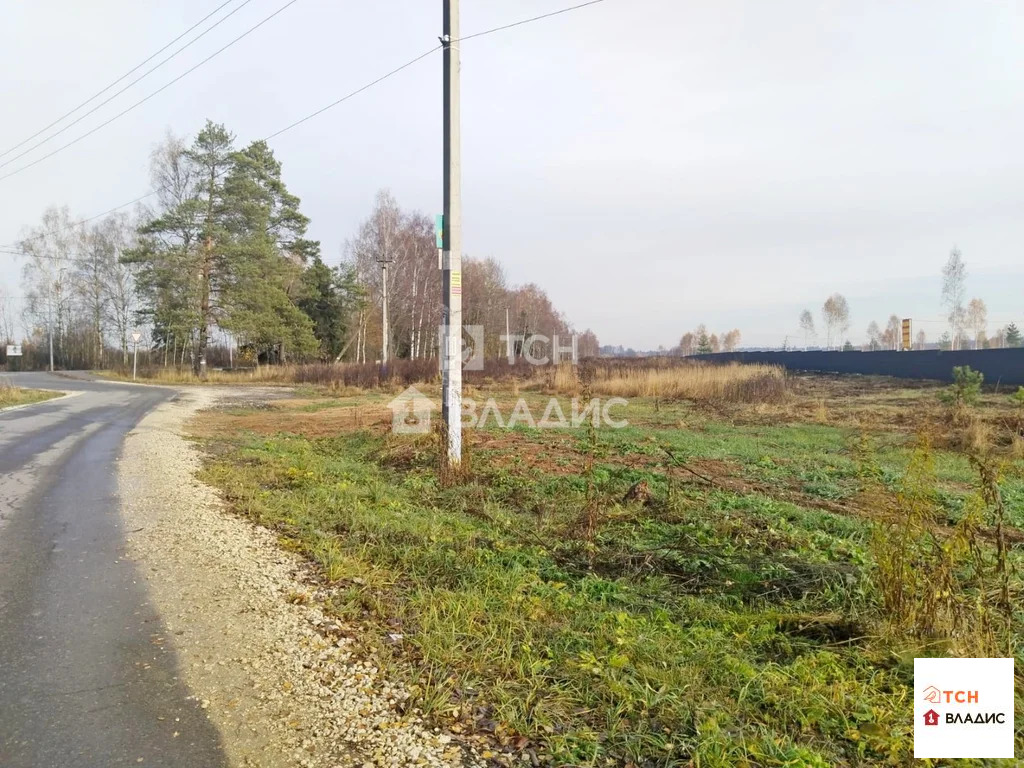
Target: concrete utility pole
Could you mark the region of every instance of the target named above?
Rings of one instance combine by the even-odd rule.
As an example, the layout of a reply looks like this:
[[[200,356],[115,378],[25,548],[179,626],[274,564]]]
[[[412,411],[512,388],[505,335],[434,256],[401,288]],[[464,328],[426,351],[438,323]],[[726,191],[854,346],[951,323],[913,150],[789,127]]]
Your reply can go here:
[[[133,381],[135,381],[137,376],[137,368],[138,346],[141,338],[141,334],[135,331],[132,335],[134,345],[133,368]]]
[[[49,352],[49,372],[54,373],[54,360],[53,337],[53,300],[52,294],[48,297],[47,312],[48,340]],[[52,287],[49,289],[52,291]]]
[[[510,335],[509,312],[508,306],[506,309],[505,316],[506,314],[506,357],[511,362],[513,358],[512,349],[512,340]]]
[[[386,253],[378,260],[381,265],[382,282],[382,366],[386,369],[388,364],[389,356],[389,320],[388,297],[388,264],[394,259],[389,259]]]
[[[462,335],[461,207],[460,89],[459,16],[459,0],[443,0],[443,122],[444,210],[442,276],[443,308],[442,312],[443,340],[441,347],[442,379],[442,416],[447,442],[447,459],[449,466],[459,466],[462,454]]]

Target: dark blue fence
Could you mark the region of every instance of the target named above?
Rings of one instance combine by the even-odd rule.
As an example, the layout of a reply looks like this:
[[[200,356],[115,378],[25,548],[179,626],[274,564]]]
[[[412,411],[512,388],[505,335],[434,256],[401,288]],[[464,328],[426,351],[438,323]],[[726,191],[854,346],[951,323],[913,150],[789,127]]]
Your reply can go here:
[[[780,365],[790,370],[852,374],[881,375],[913,379],[933,379],[947,381],[952,380],[952,369],[957,366],[968,366],[984,374],[986,384],[1024,385],[1024,348],[949,351],[931,350],[902,352],[892,351],[788,351],[740,352],[697,355],[696,358],[713,362],[730,362],[763,363]]]

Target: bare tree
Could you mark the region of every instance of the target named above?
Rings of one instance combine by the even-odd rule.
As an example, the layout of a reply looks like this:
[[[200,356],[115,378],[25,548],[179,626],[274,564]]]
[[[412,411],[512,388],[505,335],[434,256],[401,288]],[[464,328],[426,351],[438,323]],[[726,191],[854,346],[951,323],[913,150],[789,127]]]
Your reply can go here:
[[[733,352],[739,344],[742,335],[738,329],[733,329],[726,333],[722,337],[722,347],[725,352]]]
[[[15,332],[12,305],[13,303],[7,294],[6,289],[0,288],[0,344],[6,344],[14,342]]]
[[[951,251],[947,262],[942,271],[943,278],[942,293],[943,303],[948,311],[948,317],[951,329],[951,339],[952,349],[957,349],[966,322],[966,312],[964,305],[967,272],[961,253],[955,246]]]
[[[826,347],[831,349],[833,336],[840,340],[850,327],[850,314],[848,302],[845,297],[838,293],[834,293],[823,303],[822,314],[827,331],[827,338]]]
[[[370,303],[379,306],[383,313],[383,300],[385,289],[383,282],[386,273],[388,294],[394,295],[396,285],[407,268],[408,244],[402,236],[404,216],[392,194],[386,190],[380,190],[377,194],[373,211],[361,226],[354,240],[347,244],[347,253],[355,266],[359,283],[365,288]],[[362,355],[365,362],[366,332],[371,325],[383,331],[384,319],[382,315],[377,318],[371,318],[364,316],[360,318]],[[394,340],[395,327],[388,327],[389,347]],[[370,347],[383,355],[383,336],[380,347]],[[383,264],[388,265],[386,270],[381,269]]]
[[[20,244],[20,249],[28,255],[28,260],[23,269],[23,281],[26,293],[26,317],[38,327],[45,327],[48,346],[50,371],[55,368],[55,358],[66,360],[65,338],[71,325],[72,289],[76,250],[79,240],[78,227],[72,222],[68,209],[51,207],[45,211],[40,226],[30,230]]]
[[[870,350],[877,350],[882,348],[882,333],[878,324],[876,321],[871,321],[867,329],[867,332]]]
[[[926,334],[924,330],[919,330],[917,334],[917,349],[922,351],[925,347],[926,341]]]
[[[813,316],[809,309],[804,309],[800,315],[800,327],[804,334],[805,348],[808,346],[809,339],[814,338],[816,335],[815,325]]]
[[[688,356],[693,355],[696,349],[696,338],[693,332],[686,332],[680,339],[679,349],[682,356]]]
[[[968,304],[966,312],[966,324],[971,329],[974,334],[974,344],[976,349],[983,347],[984,336],[987,324],[987,308],[985,302],[978,298],[972,298]]]
[[[588,328],[579,335],[577,347],[578,354],[581,359],[597,357],[600,355],[600,346],[598,338],[594,332]]]
[[[901,346],[902,336],[902,321],[897,315],[893,314],[888,320],[886,328],[883,337],[886,348],[893,350],[899,350]]]
[[[196,197],[199,179],[195,165],[189,161],[187,154],[189,148],[186,140],[168,131],[163,141],[150,152],[150,180],[156,192],[157,199],[162,209],[168,210]]]
[[[100,233],[103,222],[90,229],[82,229],[78,231],[79,242],[73,268],[74,290],[88,324],[91,341],[89,348],[88,361],[90,367],[97,368],[102,367],[105,342],[106,321],[108,316],[108,294],[106,282],[109,271],[109,262],[113,257]]]
[[[125,254],[134,245],[136,228],[128,214],[112,214],[92,228],[89,234],[94,247],[102,253],[102,273],[107,327],[121,352],[122,364],[127,364],[129,355],[129,337],[135,322],[134,316],[138,307],[135,286],[135,265],[124,261]]]

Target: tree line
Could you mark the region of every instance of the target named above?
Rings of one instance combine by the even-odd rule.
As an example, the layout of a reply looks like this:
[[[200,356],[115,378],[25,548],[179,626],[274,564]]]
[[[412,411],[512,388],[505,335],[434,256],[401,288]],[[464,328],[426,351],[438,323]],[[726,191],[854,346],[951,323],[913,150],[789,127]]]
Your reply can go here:
[[[941,299],[946,310],[949,327],[933,345],[941,349],[972,349],[1019,347],[1022,343],[1021,332],[1013,322],[1000,327],[988,335],[988,308],[981,298],[966,299],[966,267],[960,250],[954,246],[942,271],[943,276]],[[821,309],[821,318],[826,331],[825,347],[829,349],[840,346],[845,349],[855,348],[849,340],[842,342],[850,326],[850,310],[848,301],[842,294],[836,293],[826,299]],[[873,319],[866,328],[867,342],[862,348],[869,351],[902,349],[902,317],[893,313],[883,326]],[[808,308],[800,313],[799,322],[806,346],[817,336],[814,316]],[[925,349],[929,343],[926,332],[919,328],[912,342],[914,349]]]
[[[379,192],[371,213],[344,247],[342,263],[329,267],[322,258],[320,243],[306,237],[309,220],[282,179],[282,167],[267,143],[259,140],[239,149],[226,127],[209,121],[190,143],[170,134],[153,150],[150,163],[155,202],[130,214],[118,213],[89,224],[73,222],[67,208],[51,208],[22,236],[24,305],[23,320],[38,364],[52,356],[55,367],[101,367],[128,362],[135,331],[142,331],[153,362],[190,367],[199,376],[211,365],[331,361],[373,362],[380,359],[383,348],[382,263],[387,265],[389,347],[395,357],[430,358],[437,357],[441,283],[433,221],[421,213],[403,210],[388,191]],[[463,258],[464,324],[485,326],[485,353],[494,358],[510,351],[501,334],[562,336],[573,334],[573,327],[538,285],[512,286],[496,260]],[[10,307],[0,300],[0,336],[9,343],[15,336]],[[580,355],[597,355],[599,345],[592,331],[579,335]],[[523,355],[522,343],[514,343],[511,353]]]
[[[673,350],[673,354],[685,356],[696,354],[706,354],[722,352],[732,352],[737,348],[741,339],[741,332],[737,329],[733,329],[720,335],[715,333],[709,333],[705,324],[700,324],[694,331],[684,333],[677,347]]]

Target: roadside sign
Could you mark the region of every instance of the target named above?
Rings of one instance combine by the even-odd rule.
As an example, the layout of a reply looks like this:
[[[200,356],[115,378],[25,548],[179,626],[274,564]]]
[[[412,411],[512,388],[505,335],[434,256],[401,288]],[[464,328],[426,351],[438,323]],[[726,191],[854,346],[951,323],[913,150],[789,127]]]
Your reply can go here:
[[[23,355],[22,349],[22,345],[6,345],[6,353],[7,357],[14,357]]]
[[[910,351],[912,347],[911,334],[911,319],[906,318],[902,320],[902,351]]]
[[[137,332],[133,332],[132,335],[133,342],[137,343],[136,344],[140,341],[141,337],[141,333]]]

